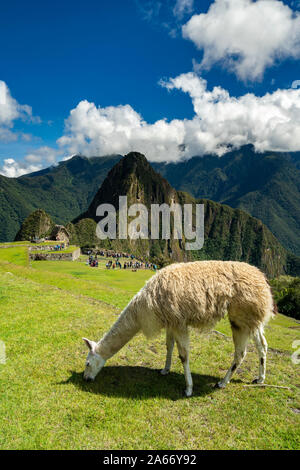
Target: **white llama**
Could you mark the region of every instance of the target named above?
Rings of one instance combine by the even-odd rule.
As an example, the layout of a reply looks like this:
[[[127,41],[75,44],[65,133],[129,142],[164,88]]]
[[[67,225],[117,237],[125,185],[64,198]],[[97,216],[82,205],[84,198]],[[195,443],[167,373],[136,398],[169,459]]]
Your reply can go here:
[[[209,329],[227,313],[231,325],[235,350],[233,363],[223,379],[215,385],[220,388],[224,388],[245,357],[248,339],[252,336],[259,354],[259,377],[254,382],[263,383],[265,378],[267,345],[263,332],[264,326],[272,316],[275,307],[273,301],[270,287],[263,273],[257,268],[245,263],[226,261],[200,261],[196,262],[172,264],[161,270],[148,281],[129,303],[111,328],[98,343],[83,338],[89,348],[84,375],[85,381],[94,380],[108,359],[118,352],[134,335],[141,331],[148,337],[155,336],[162,328],[166,328],[166,340],[167,352],[165,366],[161,372],[164,376],[170,371],[174,342],[176,341],[180,358],[183,365],[186,383],[185,396],[191,396],[193,385],[189,364],[189,326],[204,330]]]

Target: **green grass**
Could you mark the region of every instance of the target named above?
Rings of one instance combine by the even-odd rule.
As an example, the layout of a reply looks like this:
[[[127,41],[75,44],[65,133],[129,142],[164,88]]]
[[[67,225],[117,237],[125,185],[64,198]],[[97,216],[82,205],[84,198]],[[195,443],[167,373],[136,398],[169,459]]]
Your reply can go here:
[[[46,241],[37,243],[33,243],[29,241],[22,241],[6,242],[0,243],[0,249],[1,247],[16,246],[21,245],[34,247],[35,246],[41,246],[56,245],[62,243],[60,242],[49,240],[50,241]]]
[[[4,272],[9,271],[19,278],[31,280],[47,286],[52,286],[66,291],[73,295],[90,297],[119,308],[123,308],[137,291],[143,286],[145,282],[154,272],[147,270],[134,273],[126,270],[115,271],[98,268],[92,268],[81,262],[55,261],[37,261],[30,264],[35,268],[13,265],[0,262],[0,272]]]
[[[147,270],[141,270],[138,272],[134,272],[129,269],[106,269],[105,265],[106,261],[100,258],[98,268],[92,268],[85,263],[86,257],[81,256],[81,262],[76,263],[67,261],[62,265],[60,261],[56,262],[38,261],[32,263],[32,267],[40,271],[45,271],[58,272],[71,275],[82,280],[94,280],[110,286],[134,293],[143,286],[146,280],[153,275],[153,271]],[[120,261],[123,265],[125,259],[121,258]]]
[[[0,261],[6,261],[17,265],[26,266],[28,265],[28,252],[27,247],[19,246],[8,246],[10,247],[0,249]]]
[[[0,261],[6,261],[15,265],[28,266],[29,263],[28,246],[35,246],[29,242],[13,242],[9,243],[0,243]],[[61,253],[59,252],[67,253],[71,253],[78,247],[74,246],[69,246],[69,247],[61,251],[36,250],[32,253]],[[57,242],[48,242],[49,245],[57,244]],[[46,245],[45,241],[44,243],[39,244],[42,245]]]
[[[299,324],[290,318],[278,314],[265,330],[269,348],[266,383],[287,386],[289,390],[272,388],[244,388],[257,375],[258,359],[251,342],[245,361],[225,390],[213,390],[213,384],[224,375],[231,362],[233,349],[228,322],[224,320],[217,325],[217,330],[227,336],[217,334],[203,335],[193,331],[191,341],[191,365],[194,381],[194,396],[189,399],[183,398],[184,378],[180,361],[174,353],[174,364],[170,376],[162,377],[157,371],[163,367],[165,352],[164,335],[148,342],[143,336],[137,336],[106,364],[94,384],[86,383],[81,379],[87,350],[81,339],[84,336],[97,340],[106,332],[131,297],[153,273],[149,271],[108,271],[102,266],[93,269],[82,262],[32,262],[30,266],[12,264],[9,260],[0,261],[0,339],[6,343],[7,363],[0,365],[0,449],[295,449],[299,448],[299,415],[294,411],[300,409],[299,394],[299,366],[291,362],[293,340],[300,339]]]

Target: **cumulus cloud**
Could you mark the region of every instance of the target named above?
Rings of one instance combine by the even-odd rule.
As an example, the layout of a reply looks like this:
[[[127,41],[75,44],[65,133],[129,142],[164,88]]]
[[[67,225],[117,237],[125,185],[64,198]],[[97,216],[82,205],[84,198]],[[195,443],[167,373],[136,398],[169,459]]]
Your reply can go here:
[[[228,68],[244,81],[260,80],[263,76],[265,69],[274,65],[277,61],[292,58],[300,58],[300,14],[279,0],[214,0],[207,13],[195,14],[182,28],[183,37],[191,40],[203,53],[202,62],[197,66],[198,70],[210,69],[214,63],[219,63]]]
[[[58,144],[63,148],[66,148],[69,154],[81,153],[88,156],[109,154],[116,153],[124,154],[130,151],[139,151],[146,154],[150,160],[161,160],[169,155],[176,155],[180,144],[184,138],[184,121],[174,120],[169,123],[163,119],[158,121],[153,124],[149,124],[143,120],[142,116],[138,113],[129,105],[101,108],[85,100],[80,102],[71,112],[65,123],[66,129],[65,135],[58,140]]]
[[[300,149],[300,89],[278,89],[272,93],[268,93],[261,97],[248,93],[240,97],[233,97],[224,89],[220,87],[214,87],[212,91],[207,91],[207,82],[193,73],[187,73],[162,83],[169,90],[178,89],[190,95],[196,116],[190,121],[184,121],[186,130],[184,143],[186,147],[186,152],[188,156],[202,153],[215,152],[220,155],[226,151],[229,145],[236,147],[250,143],[254,145],[257,151],[273,150],[278,151],[295,151]]]
[[[70,154],[81,153],[88,156],[102,155],[116,153],[125,154],[131,151],[139,151],[145,154],[150,161],[176,161],[183,158],[210,153],[223,154],[228,150],[229,146],[238,147],[245,144],[252,143],[258,151],[270,150],[279,151],[300,150],[300,89],[278,90],[260,97],[250,93],[237,98],[231,96],[226,89],[215,87],[209,92],[206,80],[191,72],[159,83],[170,91],[176,89],[187,93],[192,100],[195,113],[194,119],[174,120],[169,122],[163,118],[152,124],[147,122],[130,105],[101,108],[87,101],[81,101],[71,112],[65,123],[65,134],[58,140],[58,144]]]
[[[20,135],[23,139],[26,134],[22,134],[14,133],[12,129],[14,125],[14,121],[18,119],[25,120],[35,121],[39,121],[39,118],[33,117],[31,107],[27,105],[22,105],[17,102],[11,95],[10,91],[5,82],[0,80],[0,141],[10,141],[17,140]]]
[[[66,119],[64,133],[57,141],[58,149],[44,146],[34,150],[27,154],[22,162],[7,157],[0,173],[10,177],[15,177],[55,164],[60,159],[68,159],[67,155],[82,154],[88,156],[101,156],[115,153],[123,155],[131,151],[138,151],[145,154],[150,161],[176,161],[189,158],[193,156],[214,153],[220,156],[233,147],[237,148],[246,144],[253,144],[257,151],[300,151],[300,88],[280,89],[260,96],[250,93],[237,97],[231,96],[227,90],[221,87],[208,88],[207,81],[195,73],[191,72],[159,82],[167,91],[179,90],[187,94],[192,101],[195,115],[192,119],[172,120],[161,119],[153,123],[146,122],[141,115],[129,105],[102,107],[86,100],[79,102]]]

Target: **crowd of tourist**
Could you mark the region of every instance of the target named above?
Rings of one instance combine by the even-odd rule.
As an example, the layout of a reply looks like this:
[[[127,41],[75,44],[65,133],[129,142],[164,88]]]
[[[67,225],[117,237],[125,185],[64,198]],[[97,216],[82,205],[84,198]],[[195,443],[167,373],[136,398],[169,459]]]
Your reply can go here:
[[[112,258],[116,259],[121,258],[131,258],[132,260],[136,257],[132,254],[130,254],[122,252],[116,252],[109,250],[110,251],[99,250],[98,253],[101,256],[108,258]]]
[[[123,267],[118,257],[118,259],[114,262],[110,259],[106,264],[106,268],[108,269],[112,268],[113,269],[130,269],[134,271],[138,269],[152,269],[156,271],[157,267],[155,264],[147,262],[137,261],[139,260],[133,261],[133,260],[126,262],[123,263]]]
[[[88,258],[86,264],[92,267],[99,267],[98,254],[102,257],[111,258],[106,263],[106,269],[130,269],[133,271],[140,269],[151,269],[155,271],[157,270],[157,266],[153,263],[145,262],[135,258],[133,254],[124,253],[109,251],[99,250],[94,256],[90,250],[88,253]],[[123,265],[120,259],[125,258],[130,259],[127,261],[123,261]]]
[[[60,243],[62,244],[58,244],[56,245],[50,246],[50,250],[59,251],[64,250],[65,248],[65,243]]]
[[[86,264],[91,266],[92,267],[98,267],[98,259],[97,255],[94,256],[92,255],[91,254],[87,260],[87,263]]]

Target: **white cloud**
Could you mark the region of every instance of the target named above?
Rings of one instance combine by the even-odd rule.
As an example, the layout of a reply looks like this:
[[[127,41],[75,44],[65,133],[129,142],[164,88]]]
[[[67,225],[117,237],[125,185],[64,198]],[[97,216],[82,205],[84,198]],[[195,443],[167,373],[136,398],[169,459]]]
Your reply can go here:
[[[66,121],[66,134],[58,140],[58,144],[72,154],[81,153],[88,156],[118,153],[124,154],[130,151],[139,151],[146,154],[150,160],[161,160],[164,156],[177,154],[178,146],[182,141],[184,137],[184,125],[182,121],[174,120],[170,123],[165,120],[160,120],[152,124],[146,123],[141,116],[129,105],[101,108],[85,100],[80,102],[75,109],[71,111],[70,115]]]
[[[34,150],[25,156],[23,161],[17,161],[13,158],[9,158],[5,159],[2,167],[0,170],[0,174],[9,177],[18,177],[25,174],[41,170],[43,168],[56,164],[58,157],[62,155],[61,151],[52,148],[50,147],[44,146]]]
[[[9,127],[11,126],[13,121],[21,117],[31,116],[31,108],[26,105],[21,105],[12,97],[8,88],[4,81],[0,81],[0,124],[5,125]]]
[[[25,156],[25,161],[29,163],[30,164],[45,164],[52,165],[56,163],[58,157],[62,152],[57,151],[57,150],[47,146],[43,146],[33,151]]]
[[[181,75],[162,84],[170,90],[177,89],[189,94],[192,100],[196,116],[192,121],[185,121],[186,132],[185,143],[188,148],[188,156],[200,153],[214,152],[221,154],[225,151],[228,145],[238,147],[245,144],[252,143],[258,151],[270,150],[279,151],[295,151],[300,149],[300,89],[277,90],[272,93],[268,93],[260,98],[251,93],[246,94],[240,97],[231,97],[226,89],[219,87],[214,87],[212,91],[207,91],[207,82],[193,73]]]
[[[279,89],[260,97],[250,93],[238,97],[230,96],[229,92],[222,87],[218,87],[208,90],[206,80],[191,72],[160,82],[168,91],[179,90],[188,94],[192,101],[195,115],[192,119],[172,120],[161,119],[153,123],[149,123],[129,105],[110,106],[103,108],[85,100],[80,102],[70,113],[65,122],[65,132],[57,142],[59,149],[43,146],[28,153],[22,162],[7,157],[0,173],[10,177],[16,177],[55,164],[60,159],[68,159],[67,155],[82,154],[88,156],[101,156],[115,153],[123,155],[131,151],[138,151],[145,154],[150,161],[176,161],[198,155],[215,153],[221,156],[232,146],[236,148],[249,143],[253,144],[257,151],[300,151],[300,88]]]
[[[270,150],[279,151],[287,151],[300,150],[300,89],[280,90],[258,97],[251,93],[238,97],[232,97],[224,88],[216,87],[209,91],[205,80],[191,72],[160,83],[169,90],[177,89],[189,94],[193,103],[195,115],[191,120],[173,120],[169,122],[163,119],[152,124],[148,123],[129,105],[103,108],[87,101],[81,101],[71,112],[66,121],[65,135],[58,140],[58,144],[70,154],[81,153],[88,156],[102,155],[116,153],[125,154],[131,151],[139,151],[145,154],[150,161],[173,161],[207,153],[216,153],[221,156],[230,146],[238,147],[245,144],[252,143],[258,151]]]
[[[5,82],[0,80],[0,141],[6,141],[4,142],[15,141],[20,137],[23,139],[28,139],[31,137],[27,134],[15,132],[12,129],[14,125],[14,121],[19,119],[23,120],[27,120],[35,122],[40,122],[40,119],[37,117],[33,117],[32,112],[32,108],[27,105],[22,105],[17,102],[11,95],[10,91]]]
[[[232,71],[241,79],[245,81],[261,79],[266,68],[270,67],[280,60],[291,58],[300,58],[300,13],[292,10],[289,6],[278,0],[259,0],[255,1],[249,0],[215,0],[206,13],[195,15],[183,26],[182,31],[184,37],[194,42],[198,49],[203,50],[203,58],[198,68],[202,69],[210,69],[214,63],[221,63]]]
[[[25,174],[40,170],[42,167],[41,165],[27,164],[24,162],[18,162],[14,159],[12,158],[8,158],[6,159],[5,159],[2,167],[0,173],[1,174],[8,177],[18,177],[24,174]]]
[[[192,12],[193,11],[194,1],[195,0],[176,0],[176,1],[175,5],[173,9],[173,13],[178,19],[182,19],[184,15]]]

